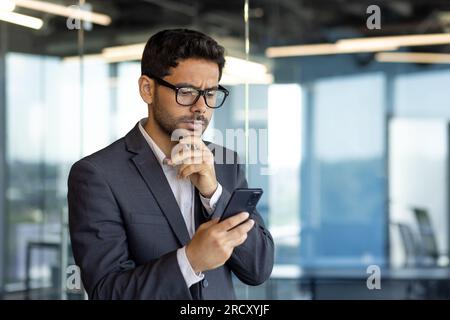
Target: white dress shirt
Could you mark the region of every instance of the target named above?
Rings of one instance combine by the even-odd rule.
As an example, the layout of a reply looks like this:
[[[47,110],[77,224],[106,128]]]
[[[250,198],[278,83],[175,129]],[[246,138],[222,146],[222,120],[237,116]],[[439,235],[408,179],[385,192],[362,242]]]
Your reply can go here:
[[[191,238],[195,232],[195,224],[194,207],[195,201],[194,197],[195,193],[194,187],[188,178],[184,179],[179,179],[177,176],[177,168],[172,167],[163,163],[165,156],[163,152],[145,130],[144,128],[147,118],[145,118],[139,121],[139,129],[155,155],[159,162],[175,197],[187,227],[187,229]],[[188,287],[202,280],[205,276],[201,273],[195,273],[187,257],[185,249],[187,247],[183,247],[177,250],[177,260],[181,271]],[[218,187],[210,199],[204,197],[199,193],[201,201],[207,212],[210,214],[214,211],[216,204],[222,193],[222,186],[218,183]]]

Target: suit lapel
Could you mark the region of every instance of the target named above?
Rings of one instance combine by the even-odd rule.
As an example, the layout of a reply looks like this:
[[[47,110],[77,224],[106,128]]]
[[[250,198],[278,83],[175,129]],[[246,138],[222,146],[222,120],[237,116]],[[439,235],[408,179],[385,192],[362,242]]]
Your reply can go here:
[[[156,157],[142,135],[137,124],[127,135],[125,138],[128,150],[136,154],[132,160],[157,202],[162,211],[166,217],[171,227],[182,246],[186,245],[191,240],[185,223],[178,205],[164,173]]]

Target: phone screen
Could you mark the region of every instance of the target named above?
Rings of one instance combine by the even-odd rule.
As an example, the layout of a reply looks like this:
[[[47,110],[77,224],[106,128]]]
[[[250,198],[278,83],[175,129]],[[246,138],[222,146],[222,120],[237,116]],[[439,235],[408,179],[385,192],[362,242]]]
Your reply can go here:
[[[224,212],[221,217],[221,221],[234,215],[244,211],[249,212],[251,215],[255,209],[258,202],[263,194],[263,190],[260,188],[239,188],[234,190],[227,205],[226,206]]]

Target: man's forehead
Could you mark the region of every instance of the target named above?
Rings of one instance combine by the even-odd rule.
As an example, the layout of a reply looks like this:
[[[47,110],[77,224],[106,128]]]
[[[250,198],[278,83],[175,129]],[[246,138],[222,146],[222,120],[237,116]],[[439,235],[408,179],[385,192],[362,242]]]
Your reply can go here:
[[[216,62],[199,59],[187,59],[179,61],[176,67],[170,69],[171,74],[177,75],[190,74],[195,74],[208,75],[215,76],[219,74],[219,68]]]
[[[219,76],[219,72],[217,63],[204,60],[199,60],[190,59],[186,60],[180,61],[176,68],[171,68],[169,75],[166,77],[177,83],[177,85],[190,85],[200,87],[205,85],[212,86],[217,85]]]

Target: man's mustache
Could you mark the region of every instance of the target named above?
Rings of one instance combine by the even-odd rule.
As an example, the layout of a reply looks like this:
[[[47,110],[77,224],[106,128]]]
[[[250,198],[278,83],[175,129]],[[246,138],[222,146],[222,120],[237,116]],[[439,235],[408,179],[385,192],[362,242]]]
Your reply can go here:
[[[179,123],[186,122],[202,121],[203,124],[206,125],[209,123],[208,119],[202,116],[198,116],[194,118],[190,117],[184,117],[179,119],[178,121]]]

